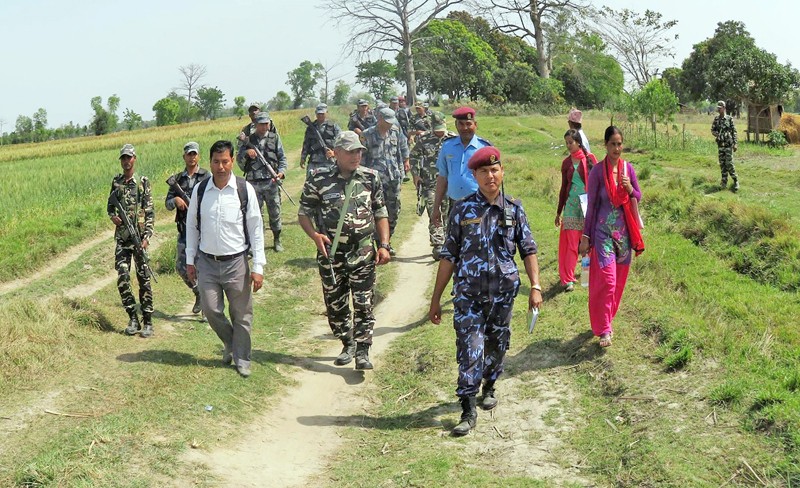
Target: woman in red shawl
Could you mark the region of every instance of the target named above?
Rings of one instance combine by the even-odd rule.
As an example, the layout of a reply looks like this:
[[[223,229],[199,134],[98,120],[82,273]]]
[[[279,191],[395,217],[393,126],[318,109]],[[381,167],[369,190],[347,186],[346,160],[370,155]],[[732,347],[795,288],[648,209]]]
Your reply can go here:
[[[584,213],[581,206],[580,197],[586,193],[586,182],[590,171],[597,162],[596,157],[583,146],[582,139],[578,131],[574,129],[570,129],[565,133],[564,137],[569,156],[562,161],[561,168],[562,177],[557,212],[555,219],[555,226],[560,228],[558,255],[558,266],[560,278],[564,290],[568,292],[573,291],[575,279],[575,268],[578,258],[578,249],[584,226]]]
[[[644,251],[644,243],[641,236],[638,203],[641,199],[641,191],[632,165],[622,159],[623,139],[621,131],[613,125],[606,129],[604,138],[607,156],[590,171],[587,187],[588,195],[588,208],[579,249],[580,255],[590,255],[589,291],[589,314],[593,333],[600,338],[600,347],[610,347],[613,333],[612,322],[618,310],[626,282],[633,253],[637,255]]]

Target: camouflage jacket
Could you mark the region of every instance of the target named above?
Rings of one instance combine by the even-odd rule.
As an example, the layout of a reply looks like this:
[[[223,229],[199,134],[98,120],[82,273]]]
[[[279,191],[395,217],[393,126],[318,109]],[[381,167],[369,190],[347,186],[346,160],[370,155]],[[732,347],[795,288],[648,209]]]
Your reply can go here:
[[[458,134],[448,131],[440,138],[432,131],[428,131],[419,136],[410,154],[410,162],[412,175],[416,177],[425,177],[430,178],[438,175],[436,164],[442,144],[445,140],[456,136]]]
[[[491,204],[480,191],[456,202],[449,218],[448,232],[440,256],[454,263],[454,293],[486,300],[516,296],[520,282],[518,270],[514,258],[515,253],[518,248],[522,259],[538,251],[524,210],[520,201],[501,195]],[[512,218],[509,227],[504,226],[504,205]]]
[[[255,132],[256,125],[255,122],[251,122],[242,127],[241,133],[245,134],[246,139],[248,137]]]
[[[406,137],[408,137],[408,135],[410,124],[410,116],[408,110],[405,108],[398,108],[396,111],[396,117],[400,126],[401,130]]]
[[[326,235],[333,241],[346,196],[345,191],[349,182],[353,181],[352,192],[343,223],[337,254],[341,252],[362,256],[372,251],[372,239],[375,228],[375,219],[388,218],[379,176],[375,171],[359,166],[348,180],[342,176],[337,165],[315,169],[306,180],[300,199],[298,214],[306,216],[315,222],[318,232]]]
[[[328,161],[325,152],[325,147],[320,146],[319,139],[315,133],[314,128],[307,126],[305,133],[300,160],[304,162],[310,157],[310,163],[327,163]],[[326,120],[321,124],[315,120],[311,123],[319,132],[323,140],[328,147],[333,148],[334,142],[340,131],[339,126],[332,121]]]
[[[255,133],[251,134],[247,141],[258,148],[276,173],[286,172],[287,168],[287,161],[280,137],[276,132],[268,132],[262,139]],[[266,168],[258,156],[252,160],[247,154],[247,146],[241,143],[237,159],[237,163],[239,167],[244,173],[246,180],[251,181],[267,180],[272,178],[271,174]]]
[[[107,207],[108,217],[119,216],[119,211],[111,202],[111,195],[115,193],[118,200],[127,211],[128,220],[133,224],[139,234],[140,239],[145,240],[149,239],[153,233],[155,216],[150,183],[146,177],[138,177],[134,174],[126,183],[122,174],[118,174],[113,179]],[[116,227],[115,234],[115,239],[120,242],[126,243],[132,240],[127,228],[124,224]]]
[[[404,174],[404,161],[409,158],[408,140],[396,126],[392,126],[384,139],[379,133],[377,127],[373,127],[363,132],[360,136],[361,143],[367,148],[362,159],[362,166],[373,169],[378,173],[384,182],[402,179]]]
[[[432,128],[430,118],[426,115],[421,116],[415,113],[410,118],[410,130],[415,131],[430,131]]]
[[[192,192],[196,184],[209,177],[210,173],[206,170],[198,167],[193,175],[190,177],[185,169],[180,173],[175,176],[177,184],[191,200]],[[175,222],[177,223],[177,228],[179,235],[185,238],[186,232],[186,218],[188,207],[184,210],[177,209],[173,199],[177,196],[176,191],[170,187],[165,198],[165,206],[169,211],[176,210]],[[187,201],[187,205],[191,202]]]
[[[348,124],[348,130],[352,131],[357,128],[363,131],[369,128],[377,125],[377,119],[372,111],[368,111],[365,117],[361,118],[357,110],[350,114],[350,118]]]
[[[737,144],[737,132],[732,117],[726,114],[724,115],[717,115],[714,119],[712,123],[711,131],[714,136],[719,147],[732,147]]]

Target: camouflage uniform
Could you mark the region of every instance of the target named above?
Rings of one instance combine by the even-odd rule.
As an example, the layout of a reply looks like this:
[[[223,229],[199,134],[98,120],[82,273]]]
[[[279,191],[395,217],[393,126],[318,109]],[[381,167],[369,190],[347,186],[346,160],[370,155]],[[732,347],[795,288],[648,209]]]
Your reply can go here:
[[[313,128],[307,125],[300,158],[301,162],[305,163],[308,157],[307,168],[307,178],[315,168],[331,166],[331,162],[326,156],[325,147],[321,147],[317,136]],[[315,120],[311,123],[319,132],[324,142],[329,148],[333,148],[334,141],[340,132],[339,126],[332,121],[326,120],[321,124]]]
[[[331,265],[321,253],[317,252],[317,261],[324,294],[329,324],[335,336],[344,342],[353,339],[358,343],[371,344],[375,320],[373,310],[373,290],[375,282],[375,249],[373,245],[373,234],[376,228],[374,220],[388,217],[378,174],[374,170],[358,167],[349,180],[341,176],[338,165],[316,169],[306,180],[300,200],[298,214],[306,216],[316,223],[317,231],[326,235],[333,241],[346,195],[345,191],[349,182],[353,182],[351,197],[344,220],[336,253],[331,257],[335,283],[331,270]],[[349,304],[351,292],[353,304],[352,323]]]
[[[432,215],[435,197],[435,190],[438,173],[436,163],[443,141],[458,135],[447,130],[441,138],[436,135],[434,131],[429,131],[420,136],[410,154],[411,171],[413,176],[421,178],[422,192],[426,203],[426,207],[429,219],[429,233],[431,246],[435,248],[441,247],[444,242],[444,228],[440,225],[435,225],[431,217]]]
[[[353,131],[357,129],[364,131],[369,128],[377,125],[377,118],[371,110],[368,110],[366,115],[363,119],[360,115],[357,109],[350,116],[348,123],[348,130]]]
[[[266,202],[269,219],[269,224],[272,231],[279,234],[282,228],[281,217],[281,198],[280,189],[258,156],[254,159],[249,158],[247,154],[247,148],[243,143],[239,148],[237,159],[238,166],[244,173],[245,179],[254,187],[258,200],[258,204],[263,218],[263,206]],[[255,132],[247,139],[251,144],[258,148],[276,173],[285,173],[287,169],[287,162],[280,136],[275,132],[270,131],[261,139]]]
[[[402,108],[398,107],[396,111],[396,117],[400,126],[402,133],[408,138],[410,127],[411,126],[409,113],[407,108]]]
[[[718,156],[722,179],[722,185],[725,186],[729,174],[735,183],[738,179],[733,161],[733,148],[738,142],[736,129],[732,117],[726,114],[716,116],[713,121],[711,130],[716,140],[718,147]]]
[[[401,133],[398,127],[392,126],[384,139],[379,133],[377,127],[371,127],[360,135],[361,142],[366,148],[361,165],[376,171],[380,177],[383,191],[383,197],[387,208],[390,232],[390,236],[393,235],[401,207],[400,197],[401,183],[404,176],[404,161],[409,158],[409,150],[406,137]]]
[[[118,174],[113,180],[111,190],[112,195],[115,191],[117,198],[126,210],[129,221],[135,226],[141,240],[149,240],[153,234],[155,217],[150,184],[146,177],[139,178],[135,175],[126,182],[122,174]],[[134,242],[124,224],[116,227],[115,232],[115,268],[118,274],[117,287],[124,307],[129,316],[136,317],[136,301],[132,292],[130,280],[130,270],[131,260],[134,255]],[[149,317],[153,312],[153,298],[150,278],[145,271],[144,263],[135,258],[136,274],[139,285],[139,298],[143,315]],[[118,210],[108,198],[107,211],[109,218],[118,215]],[[115,189],[115,185],[119,185],[119,190]]]
[[[186,256],[185,252],[186,244],[186,217],[188,208],[184,210],[177,209],[173,199],[178,195],[170,186],[165,199],[165,205],[168,211],[176,210],[175,220],[178,232],[176,258],[176,270],[186,285],[198,296],[198,292],[196,284],[189,280],[186,269]],[[185,169],[176,176],[176,182],[190,199],[194,188],[198,182],[200,182],[210,176],[208,171],[202,168],[197,168],[194,174],[190,176]],[[186,201],[187,205],[191,202]]]
[[[537,246],[533,238],[526,215],[519,201],[500,195],[496,202],[490,204],[480,191],[456,202],[450,215],[448,232],[440,257],[454,263],[453,304],[459,374],[456,394],[461,397],[477,395],[482,379],[493,383],[503,371],[503,360],[510,343],[510,324],[513,302],[520,285],[519,273],[513,257],[518,247],[522,259],[537,252]],[[512,221],[509,227],[504,226],[503,209],[502,204],[510,208]]]
[[[421,116],[417,113],[412,114],[409,119],[410,125],[410,130],[415,131],[430,131],[432,128],[430,118],[427,113]]]

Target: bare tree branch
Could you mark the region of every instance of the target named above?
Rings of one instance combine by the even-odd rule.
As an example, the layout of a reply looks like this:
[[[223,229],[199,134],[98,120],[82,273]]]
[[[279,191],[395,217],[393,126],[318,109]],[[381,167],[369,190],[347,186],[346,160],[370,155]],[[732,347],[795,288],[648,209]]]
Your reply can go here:
[[[200,84],[200,81],[205,75],[208,69],[203,65],[192,63],[188,65],[179,67],[179,71],[183,75],[184,79],[180,86],[181,89],[187,92],[187,98],[188,102],[187,107],[187,112],[184,116],[186,121],[189,121],[192,103],[193,95],[200,88],[204,86]]]

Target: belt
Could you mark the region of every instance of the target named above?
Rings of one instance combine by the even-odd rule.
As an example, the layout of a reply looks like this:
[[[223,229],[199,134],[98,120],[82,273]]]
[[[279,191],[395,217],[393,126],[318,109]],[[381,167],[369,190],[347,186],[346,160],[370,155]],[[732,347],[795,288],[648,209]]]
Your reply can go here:
[[[246,250],[235,254],[218,256],[206,253],[207,252],[200,251],[201,254],[209,259],[220,262],[229,261],[234,259],[245,254]]]

